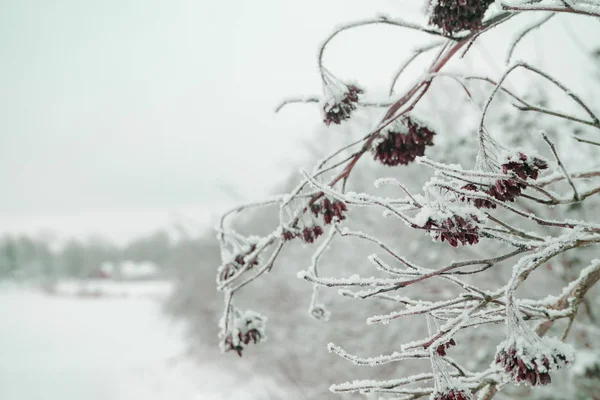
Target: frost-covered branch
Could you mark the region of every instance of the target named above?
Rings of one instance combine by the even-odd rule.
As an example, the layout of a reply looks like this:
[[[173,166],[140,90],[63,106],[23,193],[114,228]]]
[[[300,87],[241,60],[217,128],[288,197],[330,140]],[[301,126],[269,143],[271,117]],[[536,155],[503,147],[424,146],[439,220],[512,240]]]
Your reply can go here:
[[[496,105],[521,116],[537,113],[532,125],[544,132],[543,118],[600,130],[600,121],[593,105],[542,69],[521,61],[508,67],[499,79],[444,71],[449,63],[457,65],[473,43],[492,29],[498,29],[514,16],[537,12],[547,12],[529,26],[510,35],[507,61],[523,38],[548,28],[547,21],[569,14],[600,17],[599,1],[507,0],[438,0],[429,2],[428,26],[386,16],[354,22],[336,28],[319,49],[318,64],[324,88],[322,95],[286,99],[277,109],[292,103],[319,103],[325,126],[351,124],[357,107],[381,106],[388,109],[357,138],[344,139],[344,144],[333,148],[309,170],[301,170],[299,181],[289,193],[266,201],[238,207],[223,215],[218,232],[222,256],[216,286],[225,294],[225,309],[221,324],[221,348],[241,354],[247,345],[263,341],[266,318],[251,311],[236,308],[237,291],[254,285],[263,274],[274,270],[284,247],[311,249],[313,256],[295,273],[314,287],[308,308],[313,317],[325,320],[330,316],[318,293],[332,287],[357,307],[370,302],[388,306],[370,313],[365,324],[409,326],[419,333],[417,338],[394,334],[395,349],[379,356],[361,357],[330,343],[328,350],[359,366],[378,366],[429,361],[429,369],[403,369],[406,376],[390,379],[357,381],[330,386],[335,393],[378,393],[399,395],[411,400],[429,395],[432,400],[490,399],[517,382],[533,386],[550,384],[551,374],[574,363],[572,348],[564,343],[578,325],[577,312],[581,303],[591,308],[585,297],[600,280],[599,261],[579,271],[570,260],[597,250],[600,240],[600,223],[590,216],[597,214],[600,168],[594,161],[595,146],[584,146],[590,153],[580,156],[590,162],[583,166],[548,133],[542,137],[553,160],[547,160],[527,146],[536,138],[497,122]],[[443,38],[414,49],[393,78],[390,93],[417,57],[431,50],[438,51],[422,75],[404,92],[379,104],[363,102],[365,88],[354,82],[343,82],[324,66],[324,52],[331,40],[347,30],[378,24],[397,26]],[[438,114],[443,111],[426,105],[439,78],[451,78],[476,106],[475,136],[465,139],[477,153],[463,153],[451,136],[459,133],[440,129]],[[537,105],[519,92],[507,89],[505,82],[518,68],[544,78],[544,83],[558,88],[588,116],[581,118],[555,106]],[[271,233],[261,236],[243,235],[226,226],[231,217],[258,207],[279,205],[276,226],[262,227]],[[563,294],[540,300],[526,292],[524,283],[544,274],[559,279]],[[489,362],[467,363],[455,356],[468,351],[477,326],[490,332],[487,350],[477,358]],[[374,188],[356,181],[358,169],[375,171]],[[566,323],[559,340],[546,335],[559,319]],[[483,82],[485,99],[481,109],[471,85]],[[581,142],[599,146],[597,141],[577,138]],[[402,167],[416,163],[407,174]]]

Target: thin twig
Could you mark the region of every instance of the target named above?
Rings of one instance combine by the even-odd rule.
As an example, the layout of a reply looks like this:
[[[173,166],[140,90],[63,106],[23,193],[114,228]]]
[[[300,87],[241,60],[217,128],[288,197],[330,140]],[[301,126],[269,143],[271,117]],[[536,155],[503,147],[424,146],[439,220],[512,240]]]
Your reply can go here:
[[[298,103],[317,103],[321,102],[321,98],[314,96],[316,97],[305,97],[289,98],[282,101],[275,109],[275,113],[277,113],[284,107],[289,104]],[[365,107],[388,107],[393,103],[389,102],[358,102],[358,105]]]
[[[502,2],[501,5],[503,10],[512,11],[539,11],[569,13],[582,15],[594,17],[600,17],[600,9],[597,11],[589,11],[571,8],[569,7],[559,7],[547,6],[543,4],[538,6],[535,6],[531,4],[523,5],[512,5],[506,4]]]
[[[597,142],[589,140],[576,137],[572,137],[576,140],[583,143],[591,144],[596,146],[600,146],[600,142]]]
[[[541,135],[544,140],[549,146],[560,168],[569,184],[573,190],[574,194],[573,198],[575,201],[579,201],[580,197],[575,185],[573,181],[567,171],[559,156],[553,143],[543,131]]]
[[[513,42],[508,52],[506,59],[506,64],[508,64],[517,46],[526,35],[532,31],[538,28],[551,19],[557,13],[551,13],[542,19],[534,24],[533,24],[522,31],[516,38]]]
[[[426,46],[413,50],[413,54],[403,63],[395,74],[393,78],[392,82],[390,86],[390,93],[389,91],[390,96],[393,95],[395,85],[396,85],[397,81],[401,75],[410,64],[419,56],[430,50],[440,46],[447,42],[443,41],[439,41],[430,44]]]
[[[460,38],[445,36],[440,30],[428,28],[423,26],[398,19],[392,19],[386,16],[381,16],[370,20],[363,20],[350,23],[337,28],[323,43],[320,48],[318,56],[318,65],[323,81],[325,81],[323,63],[323,57],[325,49],[331,40],[339,34],[344,31],[358,27],[377,24],[384,24],[406,28],[426,33],[437,36],[441,36],[450,39],[457,40]]]

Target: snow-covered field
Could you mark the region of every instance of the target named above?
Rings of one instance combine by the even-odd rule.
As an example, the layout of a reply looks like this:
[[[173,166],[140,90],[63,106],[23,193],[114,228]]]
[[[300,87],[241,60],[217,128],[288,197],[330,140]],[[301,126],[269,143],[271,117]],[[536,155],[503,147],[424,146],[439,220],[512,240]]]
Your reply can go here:
[[[0,400],[127,400],[139,399],[150,400],[191,400],[252,399],[260,386],[257,381],[253,387],[233,389],[235,377],[210,365],[198,366],[183,357],[184,347],[180,332],[160,311],[160,301],[168,292],[168,284],[104,284],[91,289],[103,290],[108,296],[79,296],[74,283],[59,286],[58,295],[49,295],[32,288],[0,287]]]

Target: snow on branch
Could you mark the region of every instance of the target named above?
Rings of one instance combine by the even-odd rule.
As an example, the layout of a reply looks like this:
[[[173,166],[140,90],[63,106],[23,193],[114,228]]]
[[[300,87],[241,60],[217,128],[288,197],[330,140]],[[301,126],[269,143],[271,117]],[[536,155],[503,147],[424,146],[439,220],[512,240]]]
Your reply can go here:
[[[500,0],[499,2],[503,10],[512,11],[525,11],[529,12],[538,11],[542,11],[578,14],[593,17],[600,17],[600,2],[593,0],[572,0],[568,1],[562,0],[524,0]]]
[[[399,369],[405,376],[384,380],[361,380],[330,386],[333,393],[387,393],[413,399],[429,396],[432,400],[491,399],[517,382],[535,386],[550,384],[553,373],[574,363],[572,346],[565,344],[578,318],[597,323],[586,296],[600,279],[600,261],[595,260],[585,269],[579,263],[600,245],[600,225],[597,220],[600,167],[595,151],[599,141],[575,137],[590,152],[574,157],[547,133],[541,134],[553,161],[532,151],[534,137],[498,122],[494,114],[497,105],[520,116],[536,113],[539,132],[546,118],[591,129],[600,129],[599,113],[582,97],[542,69],[525,62],[517,62],[507,68],[498,79],[444,71],[450,61],[459,66],[462,57],[480,37],[492,29],[515,29],[505,23],[514,16],[530,13],[538,16],[533,23],[509,35],[507,63],[523,38],[548,28],[547,22],[566,13],[600,19],[600,1],[515,0],[438,0],[429,2],[427,26],[385,16],[353,22],[336,28],[320,47],[317,61],[323,85],[323,95],[285,99],[277,109],[292,103],[319,103],[325,126],[351,124],[357,107],[386,107],[386,113],[358,138],[345,139],[344,145],[330,147],[328,156],[315,163],[313,170],[302,170],[296,188],[266,201],[237,207],[224,215],[218,229],[223,264],[218,267],[217,288],[224,293],[225,305],[220,334],[222,349],[241,355],[246,346],[264,341],[267,318],[252,311],[235,307],[239,289],[249,290],[264,273],[275,271],[284,246],[314,249],[310,261],[286,262],[286,269],[299,264],[297,277],[312,284],[309,314],[326,321],[330,315],[318,293],[333,288],[359,308],[365,299],[398,307],[379,310],[365,320],[368,325],[404,324],[419,333],[416,339],[394,333],[395,352],[371,357],[360,357],[330,343],[328,350],[355,364],[364,366],[397,365],[428,360],[431,371]],[[357,83],[342,81],[324,66],[324,52],[331,40],[347,30],[377,24],[396,26],[432,35],[436,40],[414,49],[393,77],[389,95],[409,64],[425,52],[436,50],[435,56],[420,78],[403,93],[377,104],[362,101],[366,89]],[[459,84],[477,109],[475,133],[468,144],[453,139],[454,133],[440,129],[439,109],[421,106],[431,97],[433,81],[448,77]],[[544,83],[558,88],[587,115],[583,118],[548,105],[537,105],[526,97],[506,88],[505,82],[518,68],[544,78]],[[278,205],[277,222],[265,236],[242,235],[227,225],[233,217],[258,207]],[[503,323],[507,330],[490,329],[488,348],[481,356],[489,365],[456,361],[470,350],[475,328],[485,328]],[[556,297],[535,298],[523,283],[549,277],[557,278],[562,289]],[[481,81],[487,99],[480,109],[470,86]],[[560,338],[546,337],[558,320],[567,322]],[[361,184],[359,171],[368,171],[376,187]],[[373,209],[390,218],[372,219]],[[577,314],[582,304],[588,309],[586,315]],[[402,168],[413,163],[408,173]]]

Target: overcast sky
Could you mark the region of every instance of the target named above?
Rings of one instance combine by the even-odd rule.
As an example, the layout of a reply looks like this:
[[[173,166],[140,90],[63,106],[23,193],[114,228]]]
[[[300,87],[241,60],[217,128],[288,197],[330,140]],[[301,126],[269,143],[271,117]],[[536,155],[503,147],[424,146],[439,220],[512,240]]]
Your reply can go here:
[[[90,231],[83,216],[94,216],[96,223],[120,221],[122,225],[136,224],[133,219],[167,218],[169,211],[193,207],[196,214],[237,200],[263,197],[272,184],[290,172],[307,154],[298,140],[310,137],[320,117],[315,107],[303,106],[275,115],[272,110],[280,99],[291,94],[317,94],[320,89],[315,60],[318,46],[336,24],[384,12],[400,14],[407,19],[417,15],[416,0],[394,1],[315,0],[296,2],[281,1],[123,0],[0,0],[0,189],[0,219],[5,220],[4,230],[23,225],[55,227],[68,224]],[[384,84],[409,51],[417,36],[405,32],[362,30],[336,42],[327,56],[332,69],[369,87]],[[396,46],[378,45],[387,40],[400,44]],[[493,54],[493,48],[477,50]],[[377,74],[373,74],[373,63],[377,63]]]
[[[0,212],[5,221],[34,222],[49,218],[118,212],[124,216],[144,209],[163,210],[192,205],[210,207],[236,197],[249,198],[263,196],[274,179],[279,179],[289,158],[297,159],[297,138],[303,135],[300,128],[285,124],[272,113],[276,102],[288,94],[319,87],[315,67],[315,48],[334,23],[377,9],[377,1],[367,8],[359,2],[338,13],[333,12],[347,0],[329,2],[328,7],[274,0],[248,1],[65,0],[2,0],[0,19]]]

